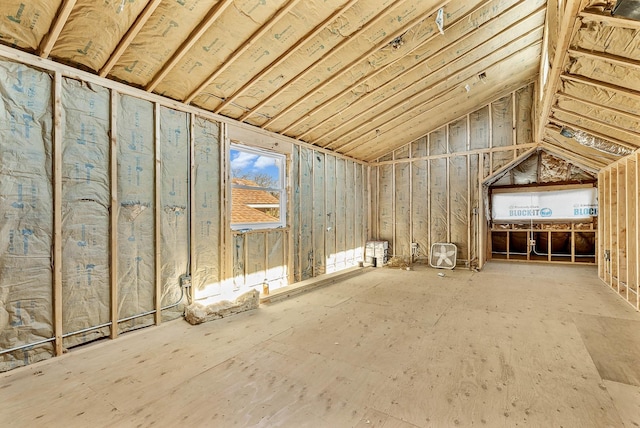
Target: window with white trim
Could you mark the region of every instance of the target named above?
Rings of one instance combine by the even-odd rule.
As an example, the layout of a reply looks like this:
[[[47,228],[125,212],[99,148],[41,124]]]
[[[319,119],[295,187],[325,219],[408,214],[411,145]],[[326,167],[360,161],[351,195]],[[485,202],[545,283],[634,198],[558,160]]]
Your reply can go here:
[[[286,155],[233,143],[230,148],[231,194],[231,227],[235,230],[277,228],[286,226]]]

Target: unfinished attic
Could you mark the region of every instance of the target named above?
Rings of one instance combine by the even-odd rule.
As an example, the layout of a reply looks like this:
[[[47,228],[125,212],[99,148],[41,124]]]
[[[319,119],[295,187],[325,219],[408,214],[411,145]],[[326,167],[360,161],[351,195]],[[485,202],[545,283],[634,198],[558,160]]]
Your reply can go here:
[[[196,426],[612,426],[640,425],[640,2],[633,0],[417,0],[3,0],[0,6],[0,408],[0,426],[173,426],[187,421]]]

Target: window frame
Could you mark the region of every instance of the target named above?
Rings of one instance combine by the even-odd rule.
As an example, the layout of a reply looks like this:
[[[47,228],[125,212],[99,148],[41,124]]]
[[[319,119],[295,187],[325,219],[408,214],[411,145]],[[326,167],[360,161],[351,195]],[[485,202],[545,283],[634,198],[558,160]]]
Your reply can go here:
[[[235,188],[253,190],[260,190],[279,194],[279,206],[280,220],[276,222],[254,223],[234,223],[230,214],[229,223],[232,230],[237,231],[259,230],[285,228],[287,224],[287,156],[286,154],[256,147],[252,147],[236,142],[231,142],[229,146],[228,162],[229,168],[228,174],[229,184],[229,189],[230,213],[233,211],[233,200],[232,189]],[[231,154],[233,150],[260,156],[265,156],[276,159],[279,171],[279,187],[246,186],[233,183],[234,176],[231,166]]]

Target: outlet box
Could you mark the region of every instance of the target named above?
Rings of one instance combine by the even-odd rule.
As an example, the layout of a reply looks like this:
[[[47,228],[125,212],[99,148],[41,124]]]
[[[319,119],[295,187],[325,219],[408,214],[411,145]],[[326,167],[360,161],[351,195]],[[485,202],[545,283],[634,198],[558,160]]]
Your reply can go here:
[[[412,244],[411,242],[411,248],[414,250],[418,249],[418,244],[417,242],[413,242]]]
[[[191,285],[191,277],[188,275],[182,275],[180,278],[180,286],[184,288],[189,288]]]
[[[530,246],[535,247],[536,243],[536,241],[532,239],[532,240],[529,241]]]

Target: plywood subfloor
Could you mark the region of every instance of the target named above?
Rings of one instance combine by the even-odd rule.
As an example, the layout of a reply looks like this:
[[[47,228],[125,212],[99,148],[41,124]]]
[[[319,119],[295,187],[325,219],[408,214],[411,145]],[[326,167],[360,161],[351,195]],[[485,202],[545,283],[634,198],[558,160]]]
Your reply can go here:
[[[0,426],[128,427],[155,426],[373,427],[514,426],[636,426],[640,425],[638,373],[640,357],[629,353],[640,345],[640,315],[598,280],[595,267],[527,265],[493,262],[480,273],[454,270],[439,278],[435,269],[418,266],[413,272],[381,268],[252,312],[196,326],[178,320],[70,352],[65,356],[0,375]],[[617,330],[616,343],[604,339]]]

